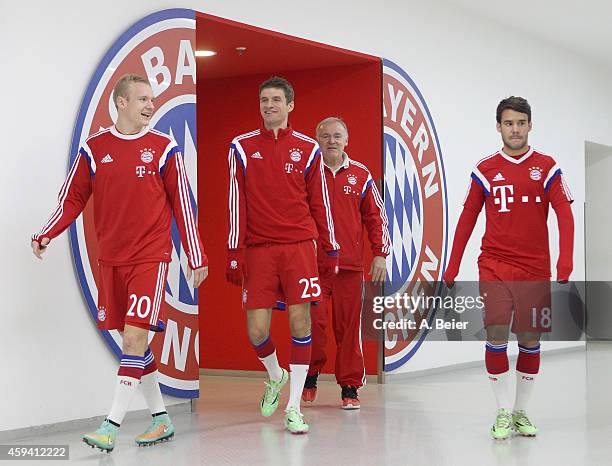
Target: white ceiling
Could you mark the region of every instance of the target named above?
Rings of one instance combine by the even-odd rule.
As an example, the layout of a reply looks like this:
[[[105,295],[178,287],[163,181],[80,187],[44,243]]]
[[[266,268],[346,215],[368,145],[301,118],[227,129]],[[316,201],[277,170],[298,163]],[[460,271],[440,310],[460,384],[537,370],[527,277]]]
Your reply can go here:
[[[533,36],[588,57],[612,68],[612,0],[513,0],[509,1],[495,0],[447,0],[453,4],[458,5],[474,14],[482,16],[524,31]]]

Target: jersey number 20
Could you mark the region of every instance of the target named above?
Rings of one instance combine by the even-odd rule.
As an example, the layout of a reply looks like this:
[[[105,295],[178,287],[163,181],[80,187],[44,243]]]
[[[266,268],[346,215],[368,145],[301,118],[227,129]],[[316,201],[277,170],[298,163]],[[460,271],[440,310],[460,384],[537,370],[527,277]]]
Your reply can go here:
[[[141,296],[139,300],[136,294],[130,294],[129,298],[131,302],[127,315],[133,317],[136,315],[134,313],[135,309],[139,318],[146,318],[151,310],[151,301],[149,297],[145,295]]]

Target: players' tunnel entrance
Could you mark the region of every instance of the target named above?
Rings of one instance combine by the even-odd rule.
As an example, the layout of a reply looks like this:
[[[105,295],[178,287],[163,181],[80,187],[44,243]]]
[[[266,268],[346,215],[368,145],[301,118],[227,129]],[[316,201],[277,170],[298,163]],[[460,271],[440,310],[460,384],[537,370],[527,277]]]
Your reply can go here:
[[[263,370],[251,348],[247,337],[245,315],[241,308],[241,294],[239,289],[225,281],[227,230],[227,154],[230,141],[237,135],[260,127],[258,85],[273,74],[283,76],[291,82],[296,91],[295,108],[290,117],[290,125],[313,138],[317,122],[328,116],[341,116],[350,128],[347,154],[368,166],[379,185],[382,174],[382,61],[376,57],[305,40],[204,14],[196,13],[196,49],[214,51],[217,55],[197,58],[198,192],[200,210],[199,225],[210,262],[210,276],[200,292],[200,367],[207,370]],[[290,336],[286,312],[275,311],[272,330],[281,365],[287,367],[290,349]],[[378,342],[363,341],[367,375],[378,374]],[[328,340],[328,356],[335,354],[330,324]],[[323,373],[333,373],[333,357],[329,357]],[[366,246],[364,263],[369,267],[372,257]]]

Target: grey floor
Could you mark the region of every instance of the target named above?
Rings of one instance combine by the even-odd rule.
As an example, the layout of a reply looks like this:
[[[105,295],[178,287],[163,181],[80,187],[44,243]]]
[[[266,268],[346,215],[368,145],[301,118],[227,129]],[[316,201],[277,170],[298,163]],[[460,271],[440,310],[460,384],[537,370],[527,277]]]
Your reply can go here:
[[[583,351],[543,355],[542,367],[529,412],[541,431],[537,438],[514,437],[504,442],[493,442],[487,433],[495,414],[494,400],[482,368],[471,368],[381,385],[370,385],[360,392],[362,410],[349,412],[340,410],[338,387],[331,382],[321,382],[317,405],[303,410],[312,430],[307,436],[292,436],[282,429],[282,408],[269,420],[259,416],[258,401],[264,385],[261,379],[202,377],[202,398],[198,401],[196,413],[173,416],[178,435],[171,442],[147,448],[137,448],[131,439],[143,429],[143,421],[124,421],[114,453],[108,455],[88,448],[80,442],[81,431],[24,439],[14,443],[70,444],[72,463],[126,466],[133,465],[285,465],[289,466],[322,465],[556,465],[612,465],[612,344],[596,344]],[[289,394],[286,389],[282,395],[285,402]]]

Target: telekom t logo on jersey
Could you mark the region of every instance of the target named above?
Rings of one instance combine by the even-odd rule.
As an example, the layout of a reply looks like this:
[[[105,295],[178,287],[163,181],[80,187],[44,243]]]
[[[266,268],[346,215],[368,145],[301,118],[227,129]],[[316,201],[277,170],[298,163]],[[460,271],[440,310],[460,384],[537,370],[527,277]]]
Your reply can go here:
[[[514,189],[513,185],[503,185],[499,186],[493,186],[494,205],[500,205],[498,212],[511,212],[508,208],[508,204],[513,203],[514,199],[513,195],[514,193]],[[500,197],[496,197],[499,192]]]
[[[146,166],[136,166],[136,176],[139,178],[143,178],[145,174],[151,175],[155,175],[156,173],[156,171],[149,170],[148,171]]]
[[[515,202],[514,185],[499,185],[492,188],[494,199],[494,204],[500,206],[499,212],[510,212],[509,205]],[[529,202],[529,196],[523,195],[520,200],[523,204]],[[541,203],[542,201],[541,196],[534,196],[535,203]]]

